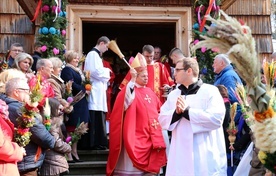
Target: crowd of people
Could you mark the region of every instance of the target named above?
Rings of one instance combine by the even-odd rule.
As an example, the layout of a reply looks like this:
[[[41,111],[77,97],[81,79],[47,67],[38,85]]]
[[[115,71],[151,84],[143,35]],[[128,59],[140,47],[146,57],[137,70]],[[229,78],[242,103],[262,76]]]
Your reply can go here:
[[[95,46],[87,55],[83,67],[79,67],[80,57],[76,51],[70,50],[64,52],[64,63],[59,57],[41,58],[41,46],[39,42],[35,43],[35,51],[33,56],[24,52],[22,44],[16,43],[11,45],[8,61],[8,68],[0,73],[0,169],[0,175],[62,175],[68,173],[69,167],[68,163],[83,162],[78,155],[78,149],[95,150],[104,150],[109,149],[109,153],[106,170],[106,175],[156,175],[161,174],[171,176],[197,176],[201,175],[224,176],[233,176],[245,151],[251,142],[252,132],[243,117],[243,112],[238,104],[234,121],[238,131],[234,145],[230,145],[227,131],[230,121],[230,108],[233,103],[239,103],[234,91],[238,84],[242,85],[242,81],[236,72],[227,55],[219,54],[214,58],[213,69],[216,76],[213,85],[204,83],[200,77],[199,68],[196,58],[186,57],[179,48],[173,48],[168,55],[173,64],[169,64],[167,58],[162,56],[162,49],[148,44],[143,46],[142,52],[129,59],[131,67],[119,86],[120,88],[113,104],[110,97],[114,75],[109,63],[103,60],[103,53],[108,50],[110,39],[103,35],[97,41]],[[38,103],[37,112],[34,116],[34,123],[29,129],[31,133],[30,142],[22,147],[14,141],[14,128],[21,128],[17,118],[24,115],[22,107],[32,104],[31,99],[32,91],[39,80],[41,86],[42,98]],[[81,122],[87,124],[88,132],[81,136],[80,140],[71,143],[67,140]],[[252,172],[263,175],[267,174],[266,169],[259,164],[257,169],[252,163]],[[51,127],[47,129],[44,121],[49,114],[51,121]],[[84,83],[88,79],[91,83],[93,88],[87,88]],[[251,160],[257,162],[257,156]]]

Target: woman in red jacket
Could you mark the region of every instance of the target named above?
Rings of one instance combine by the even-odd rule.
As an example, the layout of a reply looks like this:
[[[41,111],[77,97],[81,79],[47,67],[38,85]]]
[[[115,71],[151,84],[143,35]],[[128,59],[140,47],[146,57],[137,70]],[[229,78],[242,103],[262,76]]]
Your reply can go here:
[[[25,149],[14,142],[12,142],[14,134],[14,126],[12,122],[8,119],[8,107],[4,101],[0,100],[0,175],[3,176],[19,176],[19,172],[17,166],[17,162],[22,160],[24,155],[26,154]]]

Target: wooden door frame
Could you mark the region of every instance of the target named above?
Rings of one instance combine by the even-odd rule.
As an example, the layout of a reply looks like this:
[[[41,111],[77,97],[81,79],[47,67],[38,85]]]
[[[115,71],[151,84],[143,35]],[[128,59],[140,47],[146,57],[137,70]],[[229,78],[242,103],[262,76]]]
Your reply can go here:
[[[76,51],[81,54],[83,52],[82,49],[83,39],[82,33],[83,29],[82,24],[83,21],[110,22],[143,22],[157,23],[164,22],[170,22],[175,23],[176,27],[175,35],[176,34],[175,42],[176,47],[181,48],[185,55],[189,56],[189,45],[192,40],[192,33],[191,29],[192,23],[192,16],[191,7],[156,7],[130,6],[126,6],[86,5],[67,5],[67,9],[68,19],[69,23],[67,29],[67,39],[66,43],[67,49],[72,49]],[[95,43],[97,41],[90,41]]]

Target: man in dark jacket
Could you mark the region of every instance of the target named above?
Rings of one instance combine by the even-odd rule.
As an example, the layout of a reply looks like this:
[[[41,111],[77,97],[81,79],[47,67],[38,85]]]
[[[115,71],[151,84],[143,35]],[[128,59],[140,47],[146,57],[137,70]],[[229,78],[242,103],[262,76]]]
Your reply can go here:
[[[23,47],[23,45],[19,43],[13,43],[10,48],[7,60],[8,64],[8,67],[11,68],[13,67],[15,57],[20,53],[24,52]]]
[[[35,115],[35,124],[29,129],[32,134],[30,143],[26,145],[25,149],[27,154],[22,161],[18,163],[18,168],[21,176],[26,175],[37,176],[37,172],[38,168],[42,165],[45,155],[44,151],[48,149],[53,149],[55,145],[55,140],[53,136],[47,131],[45,127],[42,123],[42,119]],[[29,91],[29,87],[26,79],[18,78],[11,78],[6,84],[6,96],[2,94],[0,98],[4,100],[8,104],[9,117],[16,127],[18,126],[16,119],[22,115],[21,109],[24,103],[26,103],[30,101]]]
[[[38,72],[37,71],[36,66],[37,62],[41,57],[42,53],[41,49],[42,45],[40,42],[36,42],[34,45],[34,54],[32,56],[34,61],[32,67],[31,66],[32,71]]]
[[[250,129],[248,126],[245,122],[243,117],[240,105],[238,105],[236,114],[235,119],[235,124],[238,129],[238,132],[236,136],[237,137],[234,145],[227,148],[228,164],[228,176],[232,176],[234,173],[238,164],[239,164],[241,158],[243,154],[246,150],[251,141],[249,131],[250,133]],[[235,95],[235,91],[237,84],[241,84],[242,86],[242,81],[238,75],[235,71],[228,57],[228,55],[224,54],[218,54],[214,59],[213,67],[214,69],[214,73],[216,74],[215,81],[214,85],[223,85],[227,88],[230,102],[232,104],[236,102],[238,102],[239,103],[236,96]],[[235,151],[234,152],[234,162],[232,167],[231,165],[231,150]],[[228,141],[229,143],[228,137],[225,139],[227,143]]]

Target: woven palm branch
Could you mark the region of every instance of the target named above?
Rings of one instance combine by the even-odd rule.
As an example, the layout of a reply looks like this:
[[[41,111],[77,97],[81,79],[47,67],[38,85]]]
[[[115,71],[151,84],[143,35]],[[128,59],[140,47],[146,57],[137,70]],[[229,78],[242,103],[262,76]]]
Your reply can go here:
[[[191,51],[195,53],[195,50],[200,48],[205,47],[209,49],[216,48],[219,50],[219,53],[223,53],[228,55],[233,64],[236,66],[236,70],[239,75],[246,83],[248,87],[248,93],[252,100],[251,105],[252,109],[257,111],[262,112],[268,109],[270,99],[269,95],[266,94],[266,90],[265,86],[261,84],[260,63],[256,52],[255,45],[255,41],[251,33],[251,29],[247,26],[242,24],[236,19],[229,16],[220,9],[220,12],[224,19],[215,19],[210,16],[206,17],[212,24],[209,26],[205,26],[208,30],[207,35],[200,35],[204,39],[191,47]]]
[[[250,87],[256,87],[260,79],[260,75],[259,70],[260,70],[260,66],[255,48],[255,41],[251,34],[251,31],[249,27],[241,24],[238,20],[229,16],[220,9],[220,12],[226,20],[219,19],[215,19],[210,16],[206,19],[212,22],[212,26],[206,26],[208,32],[206,36],[201,35],[202,39],[206,39],[199,42],[191,48],[192,52],[195,52],[196,49],[203,47],[210,49],[214,48],[218,48],[220,53],[228,54],[229,58],[236,67],[236,70],[238,73],[246,82]],[[255,77],[257,79],[251,79]]]

